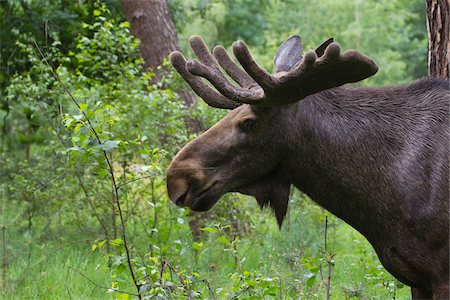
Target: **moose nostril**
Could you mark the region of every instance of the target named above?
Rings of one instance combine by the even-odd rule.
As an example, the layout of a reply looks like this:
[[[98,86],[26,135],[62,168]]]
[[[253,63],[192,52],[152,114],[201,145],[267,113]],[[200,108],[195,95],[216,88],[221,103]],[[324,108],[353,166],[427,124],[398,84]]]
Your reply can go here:
[[[176,205],[181,206],[183,206],[184,203],[188,192],[188,190],[187,190],[174,201]]]
[[[167,190],[169,197],[173,203],[179,206],[183,206],[186,200],[188,193],[190,189],[190,186],[185,176],[181,176],[175,172],[171,172],[169,170],[167,178]]]

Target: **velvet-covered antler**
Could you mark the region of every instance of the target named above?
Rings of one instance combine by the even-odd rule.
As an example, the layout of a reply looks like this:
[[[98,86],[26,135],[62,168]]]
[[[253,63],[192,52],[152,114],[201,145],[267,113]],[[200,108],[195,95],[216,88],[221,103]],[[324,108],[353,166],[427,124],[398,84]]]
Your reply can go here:
[[[194,91],[210,105],[214,107],[232,109],[243,103],[258,106],[270,106],[281,105],[296,102],[314,93],[348,83],[360,81],[376,73],[378,68],[373,60],[357,51],[351,50],[341,54],[340,46],[330,39],[321,45],[317,50],[306,53],[303,59],[296,64],[289,70],[276,73],[272,75],[258,65],[251,55],[246,44],[241,41],[235,42],[232,48],[235,56],[244,70],[237,66],[228,55],[223,47],[219,46],[215,47],[212,54],[199,36],[192,36],[190,40],[190,44],[199,61],[186,61],[180,52],[172,52],[171,59],[173,65]],[[233,85],[220,70],[219,65],[223,68],[230,77],[240,85]],[[215,90],[205,83],[200,77],[207,79],[217,90]],[[297,41],[291,41],[292,45]]]

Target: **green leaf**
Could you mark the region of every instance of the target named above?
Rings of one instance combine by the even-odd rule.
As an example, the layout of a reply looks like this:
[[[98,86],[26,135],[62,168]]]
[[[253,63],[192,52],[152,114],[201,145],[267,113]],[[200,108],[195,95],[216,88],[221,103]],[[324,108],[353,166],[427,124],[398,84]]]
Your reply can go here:
[[[99,249],[103,247],[102,246],[106,243],[106,240],[104,240],[98,243],[98,247]]]
[[[110,140],[103,142],[103,144],[98,145],[98,148],[104,151],[109,152],[116,148],[120,147],[119,146],[120,141],[118,140]]]
[[[203,249],[204,244],[203,246],[203,242],[193,242],[193,243],[192,245],[193,249],[197,250],[201,250],[202,247]]]
[[[123,240],[119,238],[116,238],[118,239],[110,240],[110,244],[114,246],[119,246],[123,244]]]
[[[74,129],[74,132],[77,133],[79,132],[83,125],[82,123],[78,123]]]
[[[101,11],[96,9],[94,9],[93,14],[95,16],[100,16],[101,15]]]
[[[316,275],[314,275],[308,279],[306,283],[306,284],[308,287],[312,287],[314,284],[316,279]]]
[[[116,293],[115,295],[116,299],[121,300],[126,300],[130,299],[129,296],[129,294]]]
[[[221,236],[218,238],[217,237],[217,241],[221,242],[227,245],[230,245],[230,243],[227,238],[223,235]]]
[[[205,227],[200,230],[206,231],[212,233],[216,233],[217,231],[217,229],[210,227]]]
[[[85,111],[89,106],[90,105],[86,103],[83,103],[79,104],[79,106],[81,111]]]
[[[155,263],[155,264],[159,264],[159,261],[157,257],[155,257],[151,256],[150,258],[149,256],[149,260]]]

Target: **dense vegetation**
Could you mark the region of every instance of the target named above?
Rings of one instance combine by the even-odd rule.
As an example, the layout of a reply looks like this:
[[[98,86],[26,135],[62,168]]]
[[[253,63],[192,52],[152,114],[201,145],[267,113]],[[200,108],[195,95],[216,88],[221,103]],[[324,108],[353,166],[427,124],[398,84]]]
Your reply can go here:
[[[194,137],[186,125],[186,117],[201,119],[208,127],[221,118],[225,112],[209,108],[200,101],[187,109],[174,91],[184,87],[178,77],[165,69],[143,72],[138,52],[139,41],[130,36],[129,23],[124,21],[119,1],[89,1],[1,0],[0,140],[0,220],[2,243],[2,297],[9,299],[95,299],[110,298],[127,299],[137,292],[130,271],[130,265],[142,295],[150,299],[206,298],[215,299],[304,299],[326,298],[327,278],[331,270],[331,298],[336,299],[409,299],[410,291],[386,272],[379,262],[372,248],[360,234],[318,206],[298,191],[293,191],[288,216],[280,231],[270,211],[260,211],[253,199],[236,194],[227,195],[204,220],[192,220],[188,211],[170,204],[165,189],[165,170],[171,158],[181,146]],[[426,35],[424,2],[417,0],[325,0],[321,2],[265,0],[171,0],[169,4],[182,47],[187,51],[186,38],[193,33],[204,36],[211,45],[218,43],[228,46],[237,38],[246,40],[263,65],[270,69],[272,58],[280,42],[291,34],[301,33],[306,51],[330,37],[334,37],[345,49],[356,48],[374,58],[380,66],[380,73],[361,84],[376,85],[405,83],[426,75]],[[201,229],[201,238],[193,240],[190,224]],[[324,250],[326,227],[327,233],[326,254]],[[155,73],[161,74],[155,82]]]

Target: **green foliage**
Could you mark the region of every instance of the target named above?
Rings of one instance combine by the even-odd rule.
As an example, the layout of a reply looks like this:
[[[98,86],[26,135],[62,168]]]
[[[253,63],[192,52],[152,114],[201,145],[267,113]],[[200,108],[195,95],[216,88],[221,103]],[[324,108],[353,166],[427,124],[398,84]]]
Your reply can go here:
[[[421,1],[408,1],[404,0],[384,1],[372,0],[364,1],[328,0],[315,3],[305,0],[288,1],[194,0],[180,2],[172,0],[176,15],[180,10],[187,11],[184,18],[174,18],[183,42],[192,34],[203,35],[211,45],[219,43],[229,48],[234,40],[243,39],[248,43],[259,62],[269,70],[273,69],[272,59],[279,44],[290,35],[298,34],[303,38],[304,51],[312,50],[331,36],[342,45],[343,49],[357,49],[375,59],[380,68],[377,75],[367,80],[367,85],[382,85],[408,82],[427,75],[427,37],[425,25],[425,9]]]
[[[186,125],[186,117],[200,118],[208,128],[227,112],[213,109],[201,102],[189,108],[184,107],[175,91],[183,86],[177,74],[163,73],[159,82],[150,83],[158,70],[141,71],[142,61],[138,54],[139,41],[130,36],[130,27],[118,11],[119,1],[105,1],[104,6],[95,1],[0,1],[2,50],[0,113],[1,126],[0,141],[0,224],[6,226],[7,282],[0,296],[7,298],[28,298],[131,299],[136,292],[130,272],[131,265],[142,295],[147,299],[273,299],[324,298],[326,289],[323,279],[330,253],[334,254],[331,291],[333,299],[408,299],[409,291],[382,268],[372,248],[362,236],[296,191],[290,199],[290,208],[281,232],[269,210],[260,211],[254,199],[236,194],[226,195],[214,209],[218,216],[202,219],[200,240],[194,239],[189,225],[193,220],[188,210],[178,208],[171,204],[165,189],[165,173],[169,160],[181,146],[194,137]],[[219,42],[228,47],[236,38],[246,39],[264,66],[269,68],[278,44],[290,34],[300,33],[304,39],[304,48],[309,51],[331,35],[346,48],[356,48],[375,58],[380,66],[380,73],[365,84],[392,84],[419,78],[425,74],[426,31],[419,24],[424,21],[424,10],[420,1],[326,1],[312,4],[307,1],[190,0],[186,1],[173,0],[169,2],[184,48],[186,35],[205,33],[210,45]],[[120,199],[131,257],[129,262],[121,227],[116,195]],[[323,254],[323,229],[326,215],[329,219],[328,257]]]

